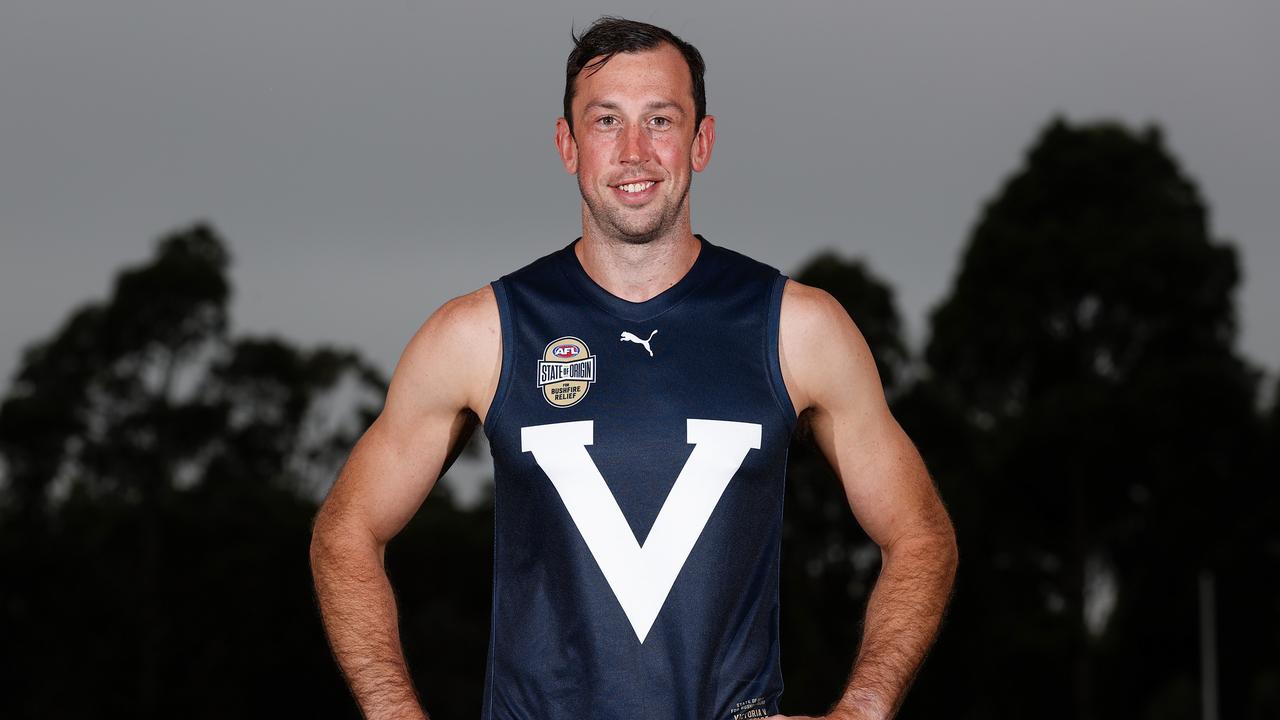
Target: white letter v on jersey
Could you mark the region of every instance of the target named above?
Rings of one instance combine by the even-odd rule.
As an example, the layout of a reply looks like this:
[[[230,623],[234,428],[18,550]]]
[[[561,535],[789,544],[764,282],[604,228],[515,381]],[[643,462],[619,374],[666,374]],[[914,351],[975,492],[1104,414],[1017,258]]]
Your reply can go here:
[[[551,480],[637,634],[642,644],[680,571],[726,487],[743,462],[748,450],[761,448],[761,424],[703,419],[687,419],[687,442],[696,445],[663,504],[642,548],[598,469],[585,448],[593,443],[593,420],[521,427],[522,452],[532,452],[535,460]]]

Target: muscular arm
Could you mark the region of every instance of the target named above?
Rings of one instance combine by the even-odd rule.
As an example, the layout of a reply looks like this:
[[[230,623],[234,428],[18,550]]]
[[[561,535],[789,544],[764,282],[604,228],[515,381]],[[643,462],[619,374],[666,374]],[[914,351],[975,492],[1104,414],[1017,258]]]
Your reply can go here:
[[[385,546],[410,520],[434,485],[463,447],[477,421],[476,407],[487,413],[488,390],[501,353],[496,304],[488,286],[445,304],[428,319],[405,347],[391,381],[383,410],[357,443],[315,518],[310,549],[311,565],[322,619],[335,658],[364,716],[370,720],[424,720],[427,716],[412,685],[400,642],[395,598],[385,570]],[[470,362],[458,363],[458,348],[467,348]]]
[[[781,310],[780,350],[784,379],[797,407],[802,409],[815,441],[839,477],[856,519],[881,550],[883,565],[868,602],[862,640],[844,693],[826,717],[854,720],[879,720],[893,717],[938,631],[952,589],[959,555],[949,517],[915,447],[889,411],[872,355],[863,337],[841,305],[825,291],[788,280]]]

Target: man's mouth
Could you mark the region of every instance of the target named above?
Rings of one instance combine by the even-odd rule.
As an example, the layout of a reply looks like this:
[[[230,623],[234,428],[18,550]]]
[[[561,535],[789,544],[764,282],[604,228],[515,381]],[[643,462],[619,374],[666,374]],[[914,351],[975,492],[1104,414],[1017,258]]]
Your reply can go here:
[[[617,187],[625,192],[632,193],[642,192],[655,183],[652,181],[641,181],[617,186]]]
[[[640,180],[638,181],[611,186],[617,195],[625,201],[632,202],[640,202],[646,200],[657,192],[655,189],[659,181],[649,180]]]

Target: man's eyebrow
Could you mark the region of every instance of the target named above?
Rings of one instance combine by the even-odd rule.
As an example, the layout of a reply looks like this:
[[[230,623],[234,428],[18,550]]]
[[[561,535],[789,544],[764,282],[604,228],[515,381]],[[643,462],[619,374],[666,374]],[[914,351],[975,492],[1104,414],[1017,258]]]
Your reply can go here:
[[[655,100],[645,104],[645,110],[666,109],[674,109],[683,113],[683,108],[677,103],[671,100]],[[599,108],[617,111],[621,109],[617,103],[609,100],[594,100],[585,105],[584,112],[588,112],[594,108]]]

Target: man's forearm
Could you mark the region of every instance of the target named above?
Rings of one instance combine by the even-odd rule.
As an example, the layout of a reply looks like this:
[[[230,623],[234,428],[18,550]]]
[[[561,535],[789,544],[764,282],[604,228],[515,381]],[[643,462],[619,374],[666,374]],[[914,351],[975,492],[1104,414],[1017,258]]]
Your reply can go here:
[[[834,720],[887,720],[895,715],[929,648],[934,642],[952,591],[957,561],[955,546],[949,533],[945,538],[934,536],[903,540],[885,551],[881,570],[868,602],[862,639],[849,681],[841,698],[827,715]]]
[[[324,626],[335,657],[365,718],[369,720],[427,720],[412,684],[400,643],[395,599],[383,562],[383,554],[376,544],[333,529],[321,522],[317,522],[311,549],[311,565]]]

